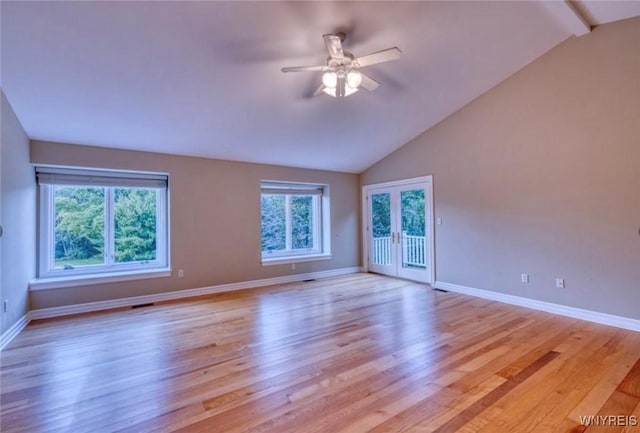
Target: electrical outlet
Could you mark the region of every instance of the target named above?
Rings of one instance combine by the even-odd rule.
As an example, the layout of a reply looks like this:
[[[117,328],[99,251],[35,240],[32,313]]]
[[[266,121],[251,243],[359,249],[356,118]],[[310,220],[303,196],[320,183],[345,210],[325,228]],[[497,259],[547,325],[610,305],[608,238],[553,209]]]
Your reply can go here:
[[[178,278],[183,278],[184,276],[184,271],[183,269],[179,269],[178,272]]]
[[[521,275],[521,282],[524,283],[529,283],[529,274],[524,273],[522,274]]]
[[[556,278],[556,288],[565,288],[565,280],[561,278]]]
[[[291,264],[291,269],[294,270],[296,269],[296,264],[294,263]]]
[[[436,222],[437,225],[441,225],[442,223],[442,219],[441,217],[437,217]]]

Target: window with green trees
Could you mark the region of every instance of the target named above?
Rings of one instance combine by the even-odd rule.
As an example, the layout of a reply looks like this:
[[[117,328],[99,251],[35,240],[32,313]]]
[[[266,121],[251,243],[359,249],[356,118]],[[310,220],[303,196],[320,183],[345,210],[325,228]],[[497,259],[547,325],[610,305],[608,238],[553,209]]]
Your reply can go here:
[[[49,168],[39,169],[37,173],[40,192],[40,259],[39,276],[44,277],[142,269],[167,266],[167,254],[166,250],[167,236],[166,213],[167,180],[165,175],[147,177],[135,174],[121,173],[111,173]]]
[[[324,206],[328,206],[328,196],[324,187],[316,185],[272,183],[263,183],[261,198],[261,247],[263,259],[291,256],[311,255],[323,253],[326,249],[323,243],[323,201],[327,200]]]

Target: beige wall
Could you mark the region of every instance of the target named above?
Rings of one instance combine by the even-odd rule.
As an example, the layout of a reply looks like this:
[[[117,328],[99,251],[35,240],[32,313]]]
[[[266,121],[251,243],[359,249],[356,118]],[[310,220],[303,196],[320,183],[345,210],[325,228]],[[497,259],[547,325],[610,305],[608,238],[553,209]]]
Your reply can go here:
[[[167,172],[170,176],[170,194],[171,266],[175,273],[172,277],[128,282],[36,291],[31,292],[31,308],[36,309],[201,287],[302,273],[359,266],[359,179],[357,175],[323,171],[244,163],[55,143],[32,141],[31,146],[31,159],[32,163]],[[325,183],[330,185],[331,203],[331,260],[297,264],[294,271],[290,265],[260,266],[260,179]],[[185,278],[177,278],[176,269],[184,269]]]
[[[29,162],[29,140],[3,92],[1,96],[0,187],[0,222],[3,228],[3,234],[0,240],[0,307],[1,321],[0,332],[3,333],[29,310],[28,284],[35,274],[35,179],[33,170]],[[1,306],[6,299],[8,301],[6,314]]]
[[[568,40],[442,122],[413,140],[360,175],[363,184],[434,174],[435,215],[444,219],[436,228],[436,280],[640,319],[640,61],[640,17],[598,27],[589,35]],[[566,278],[566,289],[555,289],[555,277]],[[531,284],[520,284],[520,273],[531,274]]]

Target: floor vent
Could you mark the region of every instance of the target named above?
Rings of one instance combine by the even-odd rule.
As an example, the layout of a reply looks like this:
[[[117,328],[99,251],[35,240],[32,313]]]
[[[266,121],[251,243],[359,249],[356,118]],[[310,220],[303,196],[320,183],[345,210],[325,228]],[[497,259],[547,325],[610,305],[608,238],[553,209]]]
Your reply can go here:
[[[307,280],[303,280],[303,282],[312,282],[317,280],[314,279],[305,279]]]
[[[134,305],[130,307],[133,309],[141,308],[146,307],[154,306],[154,303],[146,303],[144,304]]]
[[[434,288],[433,290],[445,293],[447,293],[450,291],[442,289],[438,288]]]

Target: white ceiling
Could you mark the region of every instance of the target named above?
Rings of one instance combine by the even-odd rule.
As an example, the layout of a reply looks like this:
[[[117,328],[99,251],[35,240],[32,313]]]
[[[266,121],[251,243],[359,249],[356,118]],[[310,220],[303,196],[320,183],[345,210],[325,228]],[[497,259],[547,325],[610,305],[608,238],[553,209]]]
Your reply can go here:
[[[610,1],[573,1],[572,3],[581,14],[591,25],[598,25],[633,17],[640,16],[640,0]]]
[[[538,2],[116,2],[2,2],[2,87],[30,138],[35,139],[351,172],[360,172],[460,108],[573,34],[548,8]],[[359,56],[397,45],[404,53],[398,61],[367,67],[367,73],[382,84],[375,92],[361,91],[347,98],[308,97],[319,86],[319,73],[282,74],[280,67],[323,63],[327,56],[321,34],[345,30],[345,48]],[[640,14],[637,2],[608,2],[576,4],[593,24]]]

